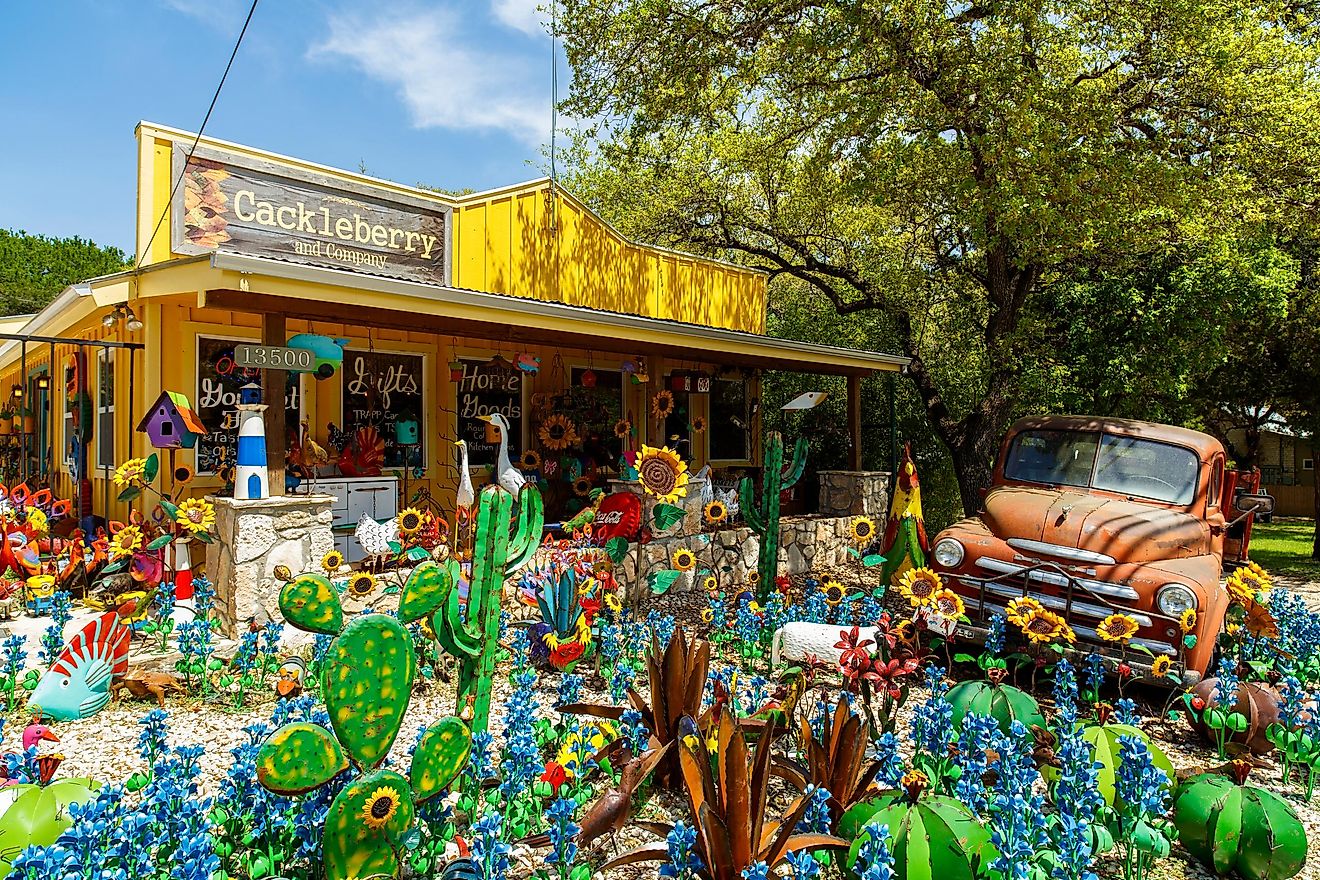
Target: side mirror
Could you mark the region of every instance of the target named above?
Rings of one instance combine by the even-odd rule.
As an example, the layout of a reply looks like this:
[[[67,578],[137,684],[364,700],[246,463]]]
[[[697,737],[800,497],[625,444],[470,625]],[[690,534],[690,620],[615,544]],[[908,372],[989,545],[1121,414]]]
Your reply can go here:
[[[1270,515],[1274,510],[1275,498],[1269,494],[1261,493],[1244,493],[1235,497],[1234,506],[1237,511],[1244,514],[1252,513],[1262,516]]]

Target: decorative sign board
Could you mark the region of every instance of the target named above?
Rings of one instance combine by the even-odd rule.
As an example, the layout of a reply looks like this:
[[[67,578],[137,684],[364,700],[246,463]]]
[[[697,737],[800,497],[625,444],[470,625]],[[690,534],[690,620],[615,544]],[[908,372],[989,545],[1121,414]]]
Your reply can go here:
[[[308,372],[314,369],[315,358],[310,350],[306,349],[250,344],[235,345],[234,359],[236,367],[245,368],[283,370],[297,372]]]
[[[201,147],[189,157],[186,144],[174,143],[173,179],[183,178],[172,205],[172,251],[184,254],[202,254],[221,249],[233,253],[274,258],[282,261],[442,285],[448,282],[450,208],[438,202],[368,182],[300,168],[277,161]]]
[[[258,385],[262,384],[262,370],[236,364],[236,348],[248,344],[241,341],[198,335],[197,340],[197,392],[194,398],[195,410],[210,433],[198,439],[196,446],[198,474],[214,474],[223,464],[234,465],[237,445],[239,389],[250,382]],[[286,435],[293,437],[299,429],[301,414],[301,387],[298,373],[291,372],[286,375],[285,414]]]
[[[402,419],[417,422],[419,439],[425,437],[424,381],[425,371],[425,357],[419,354],[347,350],[345,354],[342,375],[343,429],[351,435],[359,428],[375,426],[385,442],[384,464],[386,468],[413,466],[426,461],[424,445],[406,450],[399,444],[396,423]]]
[[[494,465],[496,461],[498,444],[487,440],[487,424],[479,416],[500,413],[509,424],[511,436],[508,440],[511,459],[516,460],[521,450],[524,412],[523,391],[523,373],[483,360],[465,359],[460,361],[463,370],[457,389],[457,425],[458,439],[466,440],[471,466]]]

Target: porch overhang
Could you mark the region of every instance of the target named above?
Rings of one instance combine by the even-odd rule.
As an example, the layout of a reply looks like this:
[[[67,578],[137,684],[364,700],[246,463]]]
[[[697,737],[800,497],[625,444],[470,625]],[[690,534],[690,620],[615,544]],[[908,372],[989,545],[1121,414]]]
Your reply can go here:
[[[273,259],[218,252],[210,257],[208,272],[198,274],[196,264],[187,265],[189,285],[174,291],[161,275],[154,278],[151,293],[139,287],[141,296],[197,291],[199,305],[313,321],[367,323],[382,327],[508,342],[545,344],[627,354],[650,355],[768,369],[827,375],[859,376],[902,370],[909,358],[620,313],[567,304],[393,279],[333,269],[296,265]]]

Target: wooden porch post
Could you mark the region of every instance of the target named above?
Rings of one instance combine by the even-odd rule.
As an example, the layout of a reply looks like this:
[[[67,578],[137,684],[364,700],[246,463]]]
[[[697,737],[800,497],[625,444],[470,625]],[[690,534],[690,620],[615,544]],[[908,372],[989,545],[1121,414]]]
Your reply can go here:
[[[847,406],[848,426],[850,439],[849,458],[849,469],[853,471],[860,471],[862,467],[862,455],[861,438],[862,434],[861,403],[861,376],[851,373],[847,378]]]
[[[263,400],[267,407],[265,414],[265,425],[269,496],[283,496],[285,492],[286,421],[285,393],[287,380],[285,371],[273,370],[264,370],[262,380]],[[281,313],[264,312],[262,318],[262,341],[264,345],[283,346],[286,341],[286,317]]]

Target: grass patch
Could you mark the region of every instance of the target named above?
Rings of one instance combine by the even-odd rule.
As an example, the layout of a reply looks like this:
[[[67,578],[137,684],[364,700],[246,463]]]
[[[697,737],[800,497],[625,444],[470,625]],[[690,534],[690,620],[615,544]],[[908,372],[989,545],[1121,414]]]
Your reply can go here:
[[[1313,520],[1298,518],[1276,518],[1271,524],[1257,523],[1253,525],[1249,553],[1251,558],[1272,573],[1305,578],[1320,582],[1320,561],[1312,560],[1311,555],[1315,524]]]

